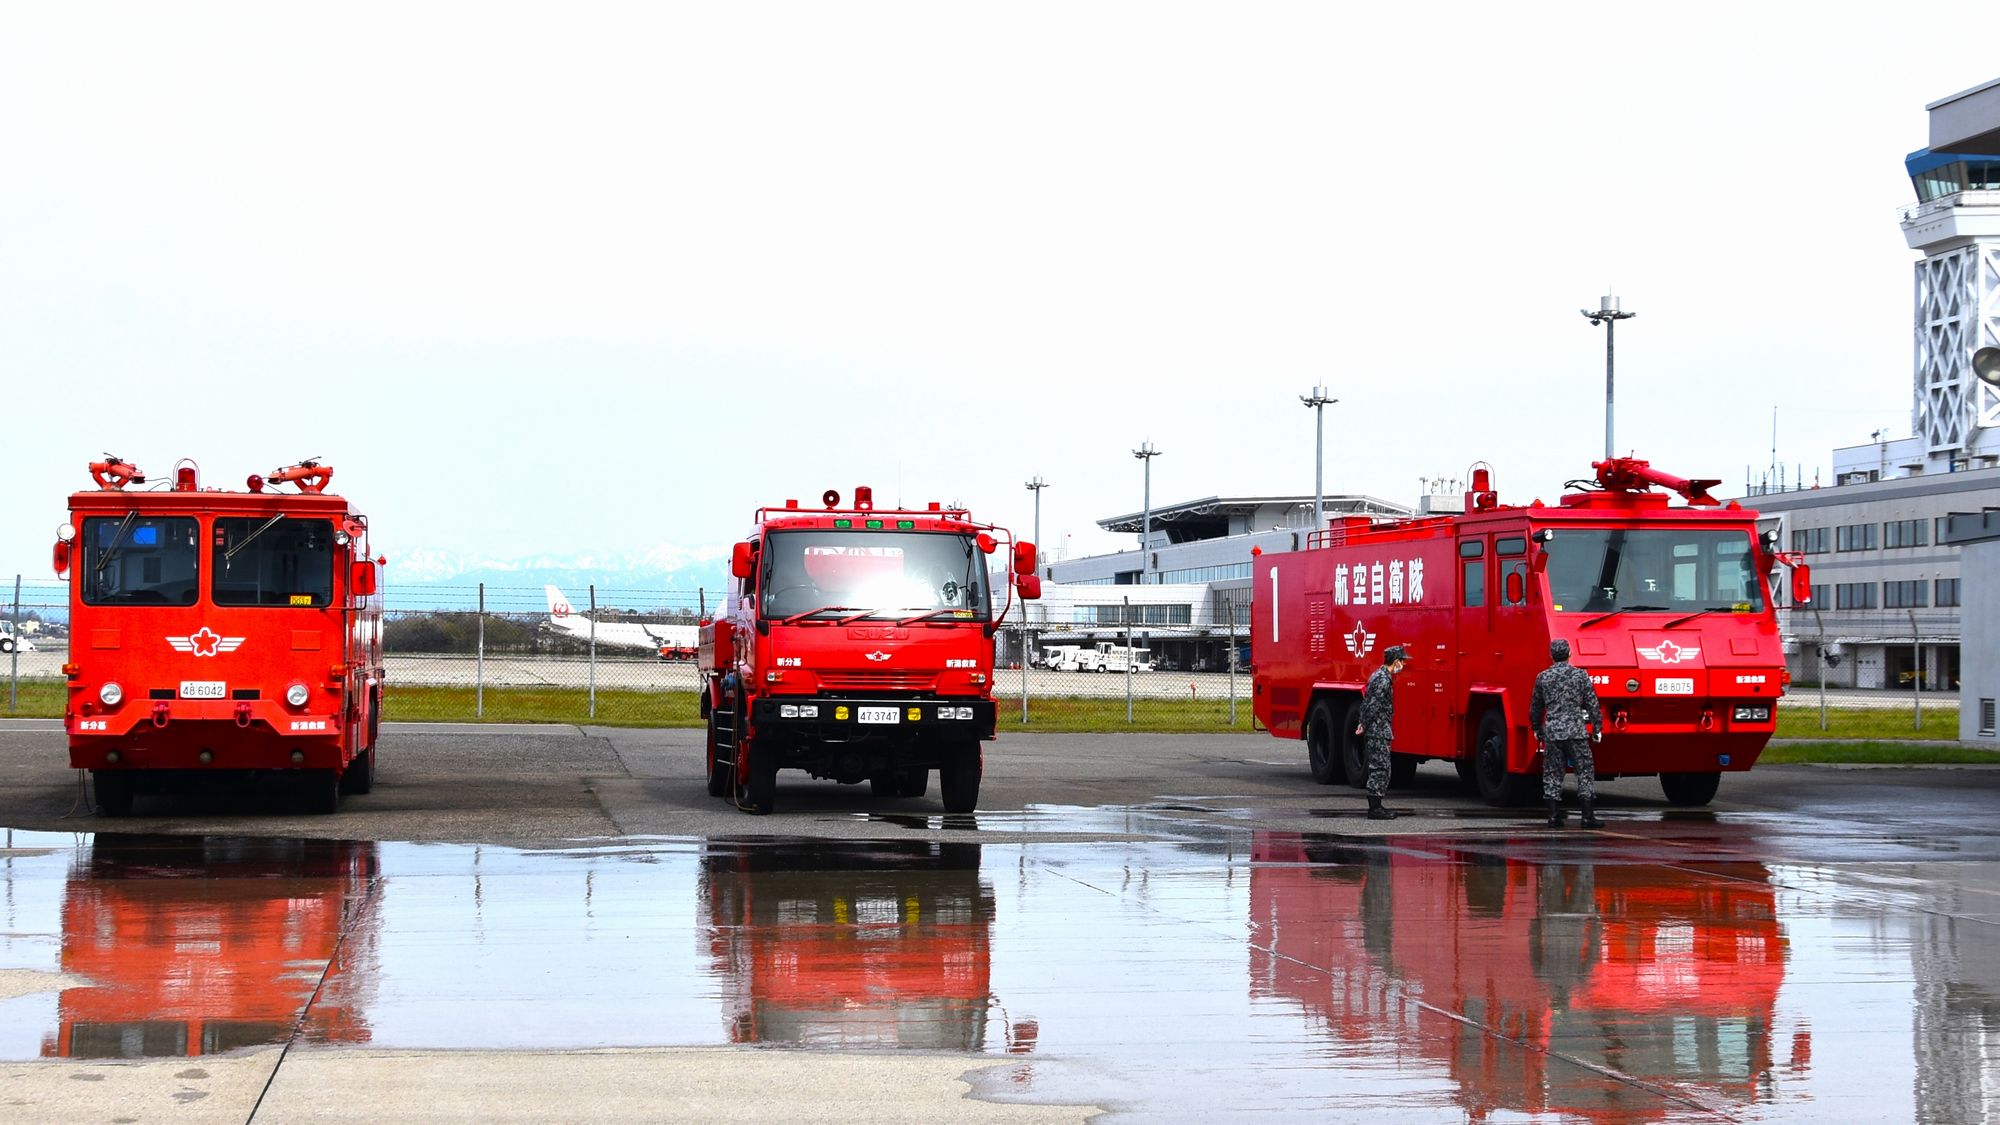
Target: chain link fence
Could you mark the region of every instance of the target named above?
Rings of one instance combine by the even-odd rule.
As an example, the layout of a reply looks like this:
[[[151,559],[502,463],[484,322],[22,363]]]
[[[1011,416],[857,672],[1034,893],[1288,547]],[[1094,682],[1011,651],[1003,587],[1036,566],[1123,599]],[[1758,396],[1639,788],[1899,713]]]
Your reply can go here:
[[[476,586],[387,590],[383,634],[386,666],[385,717],[389,720],[600,723],[626,725],[696,726],[700,675],[694,640],[700,621],[715,608],[713,591],[585,586],[574,591],[575,601],[546,589]],[[1049,596],[1024,608],[1017,602],[995,633],[995,692],[1003,728],[1203,731],[1257,729],[1250,710],[1248,604],[1223,591],[1202,602],[1142,601],[1116,587],[1047,588]],[[60,717],[64,710],[64,664],[69,660],[68,584],[16,578],[6,610],[0,669],[8,676],[6,715]],[[1956,692],[1850,688],[1829,677],[1823,701],[1829,712],[1866,712],[1926,729],[1958,715]],[[1823,706],[1817,684],[1794,683],[1781,704],[1784,714]]]

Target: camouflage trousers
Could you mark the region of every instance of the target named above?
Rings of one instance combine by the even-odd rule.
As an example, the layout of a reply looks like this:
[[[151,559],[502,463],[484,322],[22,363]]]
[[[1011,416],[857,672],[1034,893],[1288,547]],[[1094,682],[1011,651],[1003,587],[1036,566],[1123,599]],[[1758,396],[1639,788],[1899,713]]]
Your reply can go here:
[[[1391,758],[1390,741],[1371,737],[1364,739],[1366,775],[1366,790],[1371,796],[1380,797],[1385,796],[1389,785]]]
[[[1594,801],[1595,792],[1594,763],[1590,739],[1578,739],[1545,742],[1543,757],[1543,795],[1546,800],[1557,800],[1561,798],[1566,761],[1573,763],[1577,778],[1578,795],[1581,800]]]

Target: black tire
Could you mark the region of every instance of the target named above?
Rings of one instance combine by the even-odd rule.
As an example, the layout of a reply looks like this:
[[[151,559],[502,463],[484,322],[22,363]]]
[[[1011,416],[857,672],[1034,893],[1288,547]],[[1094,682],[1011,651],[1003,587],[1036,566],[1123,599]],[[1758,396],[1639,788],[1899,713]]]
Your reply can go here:
[[[1699,772],[1661,773],[1659,779],[1666,798],[1673,805],[1698,807],[1708,804],[1717,793],[1720,781],[1720,772]]]
[[[100,815],[113,818],[123,818],[131,815],[135,791],[134,784],[129,777],[97,770],[93,775],[95,804]]]
[[[775,790],[777,767],[775,762],[766,762],[753,750],[746,760],[739,742],[735,755],[736,797],[739,808],[756,815],[767,815],[776,809]]]
[[[371,792],[374,778],[375,758],[375,750],[372,746],[352,760],[342,775],[340,784],[343,792],[350,795],[365,795]]]
[[[939,771],[940,787],[944,810],[948,813],[970,813],[976,810],[982,771],[980,743],[972,742],[950,748],[946,753]]]
[[[1311,776],[1321,785],[1337,784],[1345,779],[1339,751],[1339,728],[1334,707],[1330,701],[1322,700],[1313,705],[1308,715],[1306,739]]]
[[[1365,789],[1367,784],[1367,771],[1365,738],[1354,731],[1361,723],[1362,709],[1360,701],[1356,700],[1349,703],[1338,731],[1340,741],[1342,770],[1347,784],[1356,789]]]
[[[705,749],[705,770],[707,794],[712,797],[722,797],[728,794],[730,763],[720,760],[718,756],[717,721],[714,711],[708,713]]]
[[[925,796],[928,790],[930,770],[926,768],[913,768],[904,775],[900,796],[907,798],[920,798]]]
[[[1455,759],[1453,763],[1461,788],[1469,792],[1477,789],[1476,763],[1472,756]]]
[[[10,654],[14,652],[16,647],[16,643],[12,638],[0,637],[0,654]]]
[[[303,801],[306,811],[322,815],[337,813],[342,788],[339,773],[332,769],[303,771],[300,780]]]
[[[1481,797],[1491,807],[1511,807],[1528,801],[1536,778],[1507,772],[1508,741],[1505,717],[1498,707],[1487,710],[1481,717],[1477,730],[1475,750],[1475,766],[1476,780]]]

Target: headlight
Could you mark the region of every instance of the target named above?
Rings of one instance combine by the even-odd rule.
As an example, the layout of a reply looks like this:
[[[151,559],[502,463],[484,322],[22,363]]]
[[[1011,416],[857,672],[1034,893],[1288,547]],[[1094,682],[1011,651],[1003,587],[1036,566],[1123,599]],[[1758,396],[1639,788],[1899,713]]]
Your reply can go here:
[[[1759,722],[1768,721],[1770,717],[1770,709],[1765,706],[1739,706],[1733,709],[1733,717],[1735,721],[1744,721]]]
[[[100,687],[99,696],[101,702],[107,706],[115,706],[122,702],[123,694],[122,686],[115,682],[106,682]]]
[[[945,706],[938,709],[938,718],[946,720],[971,720],[974,716],[974,708],[967,706],[960,707],[950,706]]]
[[[285,696],[287,703],[294,707],[302,707],[307,703],[310,694],[309,689],[304,683],[294,683],[287,688]]]

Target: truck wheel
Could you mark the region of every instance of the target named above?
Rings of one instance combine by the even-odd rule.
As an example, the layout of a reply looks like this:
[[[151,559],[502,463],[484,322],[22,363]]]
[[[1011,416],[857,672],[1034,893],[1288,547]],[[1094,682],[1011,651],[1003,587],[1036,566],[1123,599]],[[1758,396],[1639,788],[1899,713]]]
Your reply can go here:
[[[10,654],[14,652],[16,647],[16,643],[11,637],[0,637],[0,654]]]
[[[1510,774],[1507,769],[1508,741],[1505,719],[1500,709],[1492,707],[1482,715],[1477,730],[1475,754],[1475,773],[1480,795],[1490,807],[1506,807],[1521,804],[1527,799],[1533,780],[1525,775]]]
[[[712,797],[722,797],[729,791],[729,763],[720,760],[718,754],[717,722],[715,713],[711,710],[707,718],[705,750],[705,768],[707,794]]]
[[[1359,700],[1349,703],[1337,734],[1341,751],[1341,759],[1344,778],[1352,788],[1365,789],[1367,782],[1367,767],[1365,759],[1365,739],[1353,732],[1361,722],[1362,709]]]
[[[134,785],[129,777],[97,770],[93,775],[95,803],[100,814],[107,817],[120,818],[129,816],[132,811],[134,795]]]
[[[341,791],[351,795],[364,795],[371,792],[375,765],[375,749],[371,746],[368,750],[354,758],[349,764],[346,771],[341,777]]]
[[[1463,789],[1470,791],[1477,788],[1476,764],[1474,757],[1469,756],[1454,759],[1453,763],[1460,784]]]
[[[1676,773],[1660,773],[1659,778],[1665,796],[1672,805],[1701,806],[1708,804],[1719,790],[1720,772],[1680,772]]]
[[[777,770],[775,763],[766,763],[754,752],[746,759],[740,744],[735,754],[736,800],[739,807],[755,815],[765,815],[775,810],[775,785]]]
[[[1335,710],[1330,702],[1322,700],[1315,704],[1309,713],[1306,734],[1310,770],[1314,781],[1323,785],[1338,783],[1346,779],[1340,757],[1339,730],[1335,718]]]
[[[928,788],[930,771],[926,768],[913,768],[904,775],[900,796],[907,798],[920,798],[926,795]]]
[[[322,815],[336,813],[342,788],[339,775],[334,769],[304,771],[301,777],[302,789],[306,811]]]
[[[944,810],[948,813],[971,813],[976,809],[981,779],[982,767],[979,743],[974,742],[948,748],[939,771],[940,787]]]

